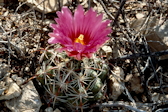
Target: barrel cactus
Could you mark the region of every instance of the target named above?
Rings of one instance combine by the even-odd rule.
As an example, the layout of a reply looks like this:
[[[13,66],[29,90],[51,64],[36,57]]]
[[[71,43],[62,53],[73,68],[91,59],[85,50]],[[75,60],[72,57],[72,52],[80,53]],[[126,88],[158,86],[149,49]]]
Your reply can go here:
[[[43,63],[41,68],[37,73],[37,80],[42,84],[45,89],[48,96],[50,97],[48,101],[54,105],[58,105],[63,103],[69,110],[82,110],[86,108],[88,108],[88,104],[95,101],[99,100],[104,99],[104,93],[105,95],[104,87],[105,79],[108,74],[109,69],[107,63],[100,58],[95,57],[91,59],[86,58],[80,61],[74,59],[66,56],[64,52],[60,53],[58,53],[53,50],[49,50],[47,49],[42,55],[42,63]]]

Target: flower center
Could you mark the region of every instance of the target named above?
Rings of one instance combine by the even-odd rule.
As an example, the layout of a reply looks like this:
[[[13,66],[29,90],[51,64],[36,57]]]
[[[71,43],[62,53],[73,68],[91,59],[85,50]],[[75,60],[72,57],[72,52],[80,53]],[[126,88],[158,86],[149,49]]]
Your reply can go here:
[[[75,39],[76,44],[77,43],[82,43],[80,44],[85,45],[84,40],[84,35],[82,34],[80,34],[78,38]]]

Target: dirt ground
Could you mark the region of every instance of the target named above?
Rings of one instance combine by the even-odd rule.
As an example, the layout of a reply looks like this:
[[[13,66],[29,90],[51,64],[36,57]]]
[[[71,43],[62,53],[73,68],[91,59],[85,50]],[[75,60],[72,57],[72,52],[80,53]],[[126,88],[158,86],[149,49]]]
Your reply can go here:
[[[28,6],[25,1],[10,0],[0,1],[0,71],[0,81],[5,82],[6,78],[17,74],[18,77],[22,77],[25,80],[20,86],[32,81],[38,93],[42,103],[39,112],[50,112],[44,109],[51,107],[55,111],[67,112],[65,111],[108,112],[130,112],[134,111],[139,112],[164,112],[168,111],[168,52],[167,50],[168,46],[167,42],[168,34],[168,0],[87,0],[66,0],[68,1],[65,5],[69,7],[71,11],[75,10],[78,4],[80,4],[87,10],[91,7],[99,13],[104,13],[104,19],[108,19],[112,20],[110,26],[113,32],[109,34],[110,40],[95,53],[93,58],[86,61],[78,61],[66,55],[66,53],[56,53],[55,49],[61,46],[57,45],[50,45],[47,41],[49,38],[48,33],[53,31],[49,26],[50,23],[55,23],[54,18],[58,17],[55,12],[45,13],[35,9],[36,6]],[[93,85],[93,82],[98,81],[94,78],[101,79],[101,84],[96,88],[100,89],[94,93],[86,83]],[[72,88],[76,93],[66,90],[65,88],[56,86],[59,80],[65,78],[67,78],[64,84],[67,84],[67,88]],[[7,100],[0,100],[0,112],[10,112],[11,110],[6,106],[5,101]],[[92,69],[96,75],[100,74],[92,79],[86,80],[87,77],[79,74],[91,74]],[[78,80],[78,77],[82,86],[76,87],[74,83],[71,85],[71,80]],[[84,97],[80,94],[82,98],[78,100],[75,95],[82,91],[85,96]],[[1,94],[2,88],[0,85],[0,96],[7,94],[8,89],[6,89]],[[62,6],[60,4],[57,10],[60,10]],[[93,95],[100,93],[100,96],[95,96]],[[91,101],[89,96],[94,96]],[[59,76],[53,76],[53,74],[59,74]],[[67,75],[72,73],[72,77]],[[52,80],[56,80],[55,84]],[[67,99],[61,98],[65,96]],[[5,70],[9,72],[4,73]],[[44,75],[45,72],[48,75]],[[89,67],[89,72],[87,67]],[[101,77],[103,73],[103,78]]]

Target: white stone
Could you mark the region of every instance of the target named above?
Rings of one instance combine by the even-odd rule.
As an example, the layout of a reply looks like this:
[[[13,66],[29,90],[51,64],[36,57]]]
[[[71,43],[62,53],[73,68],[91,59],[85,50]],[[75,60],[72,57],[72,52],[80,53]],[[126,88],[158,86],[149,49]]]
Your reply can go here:
[[[12,78],[17,84],[18,85],[19,85],[23,84],[23,83],[25,80],[23,78],[19,77],[16,75],[12,75],[11,79]]]
[[[107,55],[105,56],[110,57],[112,54],[112,48],[109,46],[104,45],[105,46],[102,46],[103,53],[102,51],[103,55]]]
[[[46,25],[50,25],[51,23],[55,23],[55,21],[53,21],[55,20],[45,19],[43,23]]]
[[[109,81],[110,89],[110,95],[111,93],[110,98],[112,98],[113,100],[117,100],[117,98],[123,93],[124,89],[124,84],[123,80],[125,75],[123,69],[119,67],[115,67],[113,71],[112,70],[112,74],[109,76],[110,82]]]
[[[51,107],[47,107],[45,110],[45,112],[62,112],[57,108],[53,111],[53,108]]]
[[[103,46],[102,49],[107,53],[112,53],[112,48],[109,46]]]
[[[7,101],[5,101],[6,106],[13,112],[39,112],[39,110],[42,104],[38,93],[35,88],[31,80],[30,82],[29,82],[23,86],[22,93],[18,98],[15,98],[11,100]]]
[[[14,82],[12,78],[8,77],[6,77],[5,81],[6,85],[9,85]]]
[[[159,101],[159,96],[160,94],[155,92],[153,93],[152,94],[152,101],[155,102]]]
[[[136,16],[137,19],[141,19],[142,18],[146,16],[142,13],[137,13]]]
[[[61,112],[58,108],[53,111],[55,112]]]
[[[69,3],[68,0],[18,0],[22,2],[25,1],[27,2],[25,3],[29,6],[34,8],[39,11],[44,13],[48,13],[55,12],[57,9],[58,11],[59,5],[59,1],[60,3],[61,8],[64,4],[64,6],[68,4]]]
[[[2,95],[6,89],[7,88],[0,88],[0,95]]]
[[[15,81],[16,81],[18,76],[14,74],[10,77]]]
[[[45,112],[53,112],[53,108],[51,107],[47,107],[45,110]]]
[[[11,83],[9,86],[9,87],[6,94],[1,96],[0,95],[0,100],[9,100],[14,98],[20,96],[21,92],[21,90],[19,86],[15,83]]]

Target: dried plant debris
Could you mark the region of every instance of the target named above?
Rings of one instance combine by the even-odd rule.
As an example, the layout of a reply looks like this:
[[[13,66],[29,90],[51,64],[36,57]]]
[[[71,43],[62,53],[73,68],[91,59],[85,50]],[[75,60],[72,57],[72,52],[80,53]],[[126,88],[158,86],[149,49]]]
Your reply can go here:
[[[131,111],[141,112],[145,111],[147,112],[156,111],[168,111],[168,64],[167,66],[168,60],[167,56],[168,52],[167,48],[168,26],[168,1],[166,0],[112,0],[0,0],[0,106],[2,112],[15,111],[28,111],[40,112],[44,111],[49,112],[57,112],[72,111],[91,112],[120,111],[124,112]],[[108,26],[112,29],[112,33],[109,34],[110,39],[95,53],[91,59],[85,58],[80,61],[76,60],[72,57],[68,57],[65,52],[57,52],[61,45],[49,45],[47,41],[49,38],[48,33],[53,31],[49,26],[51,23],[55,23],[54,18],[58,17],[55,12],[66,6],[74,13],[79,3],[86,11],[92,7],[98,14],[103,13],[103,19],[110,19],[112,22]]]
[[[113,100],[117,100],[120,95],[124,92],[124,77],[125,75],[123,70],[121,69],[123,68],[118,67],[114,67],[114,71],[113,69],[112,74],[110,74],[109,79],[109,87],[110,91],[109,95],[110,93],[109,98],[110,96]]]

